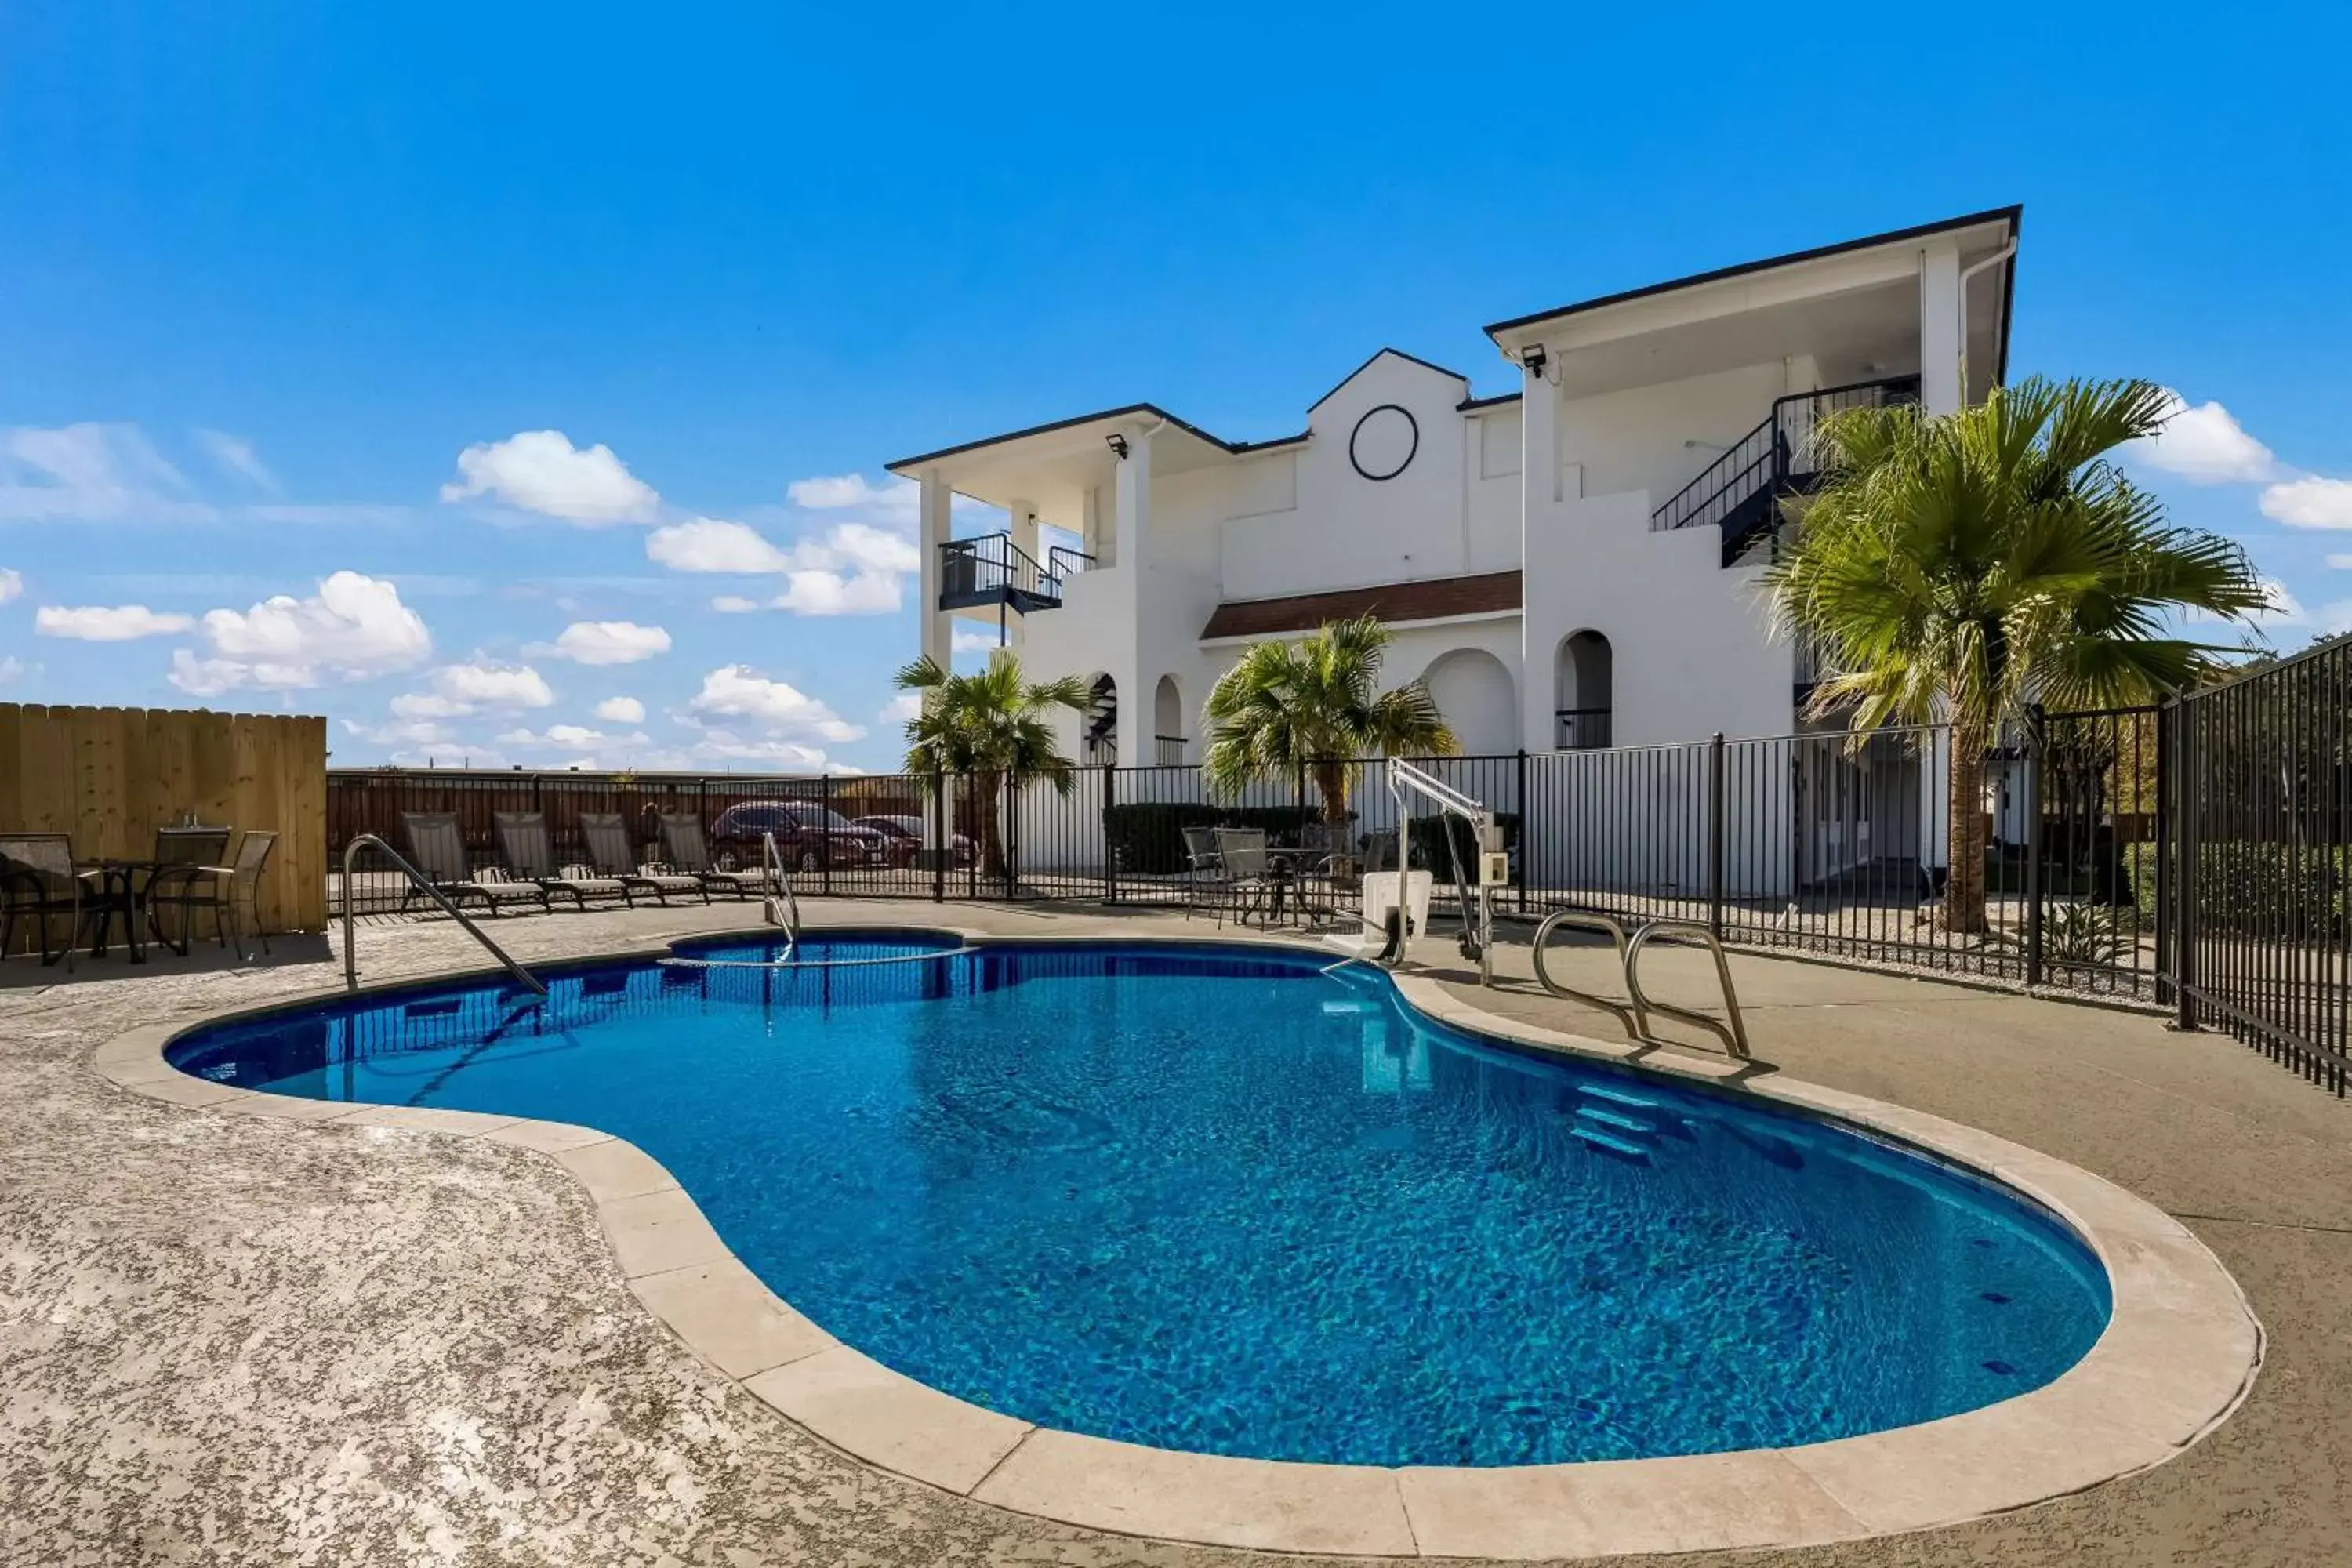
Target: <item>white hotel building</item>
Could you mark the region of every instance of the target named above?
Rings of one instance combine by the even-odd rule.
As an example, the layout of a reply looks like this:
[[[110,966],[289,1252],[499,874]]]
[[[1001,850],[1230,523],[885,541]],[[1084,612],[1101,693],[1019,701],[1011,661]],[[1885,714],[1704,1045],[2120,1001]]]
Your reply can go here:
[[[1805,488],[1807,434],[1821,413],[1861,402],[1915,399],[1935,413],[1979,400],[2003,379],[2021,210],[2010,207],[1759,261],[1496,321],[1485,331],[1519,376],[1519,391],[1474,398],[1465,377],[1394,349],[1381,349],[1309,406],[1303,430],[1265,439],[1229,440],[1143,403],[944,447],[888,465],[921,487],[922,651],[948,663],[959,622],[1012,644],[1035,676],[1083,676],[1105,701],[1082,760],[1129,764],[1198,761],[1206,695],[1244,645],[1369,610],[1396,631],[1385,679],[1423,679],[1469,753],[1539,752],[1782,734],[1799,730],[1802,675],[1795,650],[1772,637],[1757,589],[1780,495]],[[974,540],[950,537],[953,495],[1003,509],[1006,531]],[[1930,781],[1913,777],[1898,792],[1917,801]],[[1040,545],[1041,524],[1076,542]]]

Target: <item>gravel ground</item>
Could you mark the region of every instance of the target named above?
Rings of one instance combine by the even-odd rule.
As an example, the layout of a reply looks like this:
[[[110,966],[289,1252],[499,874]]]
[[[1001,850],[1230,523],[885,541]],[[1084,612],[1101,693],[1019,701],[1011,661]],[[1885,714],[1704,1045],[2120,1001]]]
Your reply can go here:
[[[0,966],[0,1563],[35,1565],[432,1563],[495,1564],[1208,1564],[1300,1562],[1110,1538],[999,1512],[853,1462],[740,1394],[678,1346],[624,1290],[587,1200],[550,1160],[523,1151],[433,1134],[213,1115],[120,1092],[87,1068],[92,1048],[130,1026],[333,982],[327,948],[313,938],[259,968],[89,963],[68,983],[17,960]],[[1801,1077],[1922,1108],[2046,1150],[2126,1184],[2189,1223],[2237,1275],[2270,1331],[2269,1362],[2246,1406],[2209,1440],[2158,1470],[1977,1525],[1811,1552],[1724,1554],[1706,1561],[1767,1564],[2320,1564],[2352,1563],[2352,1110],[2220,1037],[2179,1037],[2140,1016],[1745,957],[1735,962],[1759,1055]],[[523,957],[604,951],[687,931],[748,924],[745,910],[724,908],[506,920],[498,930]],[[373,980],[474,962],[459,933],[436,922],[363,931],[361,964]],[[950,906],[947,921],[998,931],[1184,929],[1164,918]],[[1503,953],[1504,985],[1475,1000],[1553,1026],[1609,1033],[1606,1019],[1532,991],[1522,949]],[[811,919],[922,921],[927,907],[811,903]],[[1653,991],[1701,994],[1688,954],[1662,953]],[[1555,973],[1601,974],[1594,954],[1570,953]]]

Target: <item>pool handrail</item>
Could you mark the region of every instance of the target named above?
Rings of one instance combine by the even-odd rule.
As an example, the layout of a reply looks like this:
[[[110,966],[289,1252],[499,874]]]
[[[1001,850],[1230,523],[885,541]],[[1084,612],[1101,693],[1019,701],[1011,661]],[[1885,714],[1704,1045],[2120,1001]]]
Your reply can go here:
[[[786,868],[773,830],[762,832],[762,868],[767,887],[762,900],[763,919],[786,930],[783,956],[788,959],[797,945],[801,922],[800,913],[791,875]]]
[[[394,867],[499,961],[509,976],[534,994],[543,998],[548,994],[546,984],[506,952],[458,909],[456,903],[387,842],[373,833],[358,834],[346,844],[341,864],[343,957],[347,990],[355,991],[359,985],[355,941],[355,900],[352,882],[356,853],[364,846],[373,846],[391,860]]]
[[[1658,919],[1641,924],[1629,940],[1622,925],[1612,916],[1593,911],[1570,910],[1553,912],[1538,926],[1531,947],[1536,979],[1550,993],[1612,1012],[1638,1044],[1670,1044],[1651,1032],[1647,1017],[1654,1013],[1709,1030],[1722,1041],[1727,1055],[1741,1062],[1754,1059],[1724,947],[1709,927],[1690,922]],[[1711,952],[1725,1004],[1725,1019],[1649,997],[1641,987],[1638,973],[1640,955],[1649,942],[1662,936],[1674,940],[1698,942]],[[1609,934],[1613,941],[1628,994],[1629,1005],[1565,985],[1549,975],[1544,956],[1550,933],[1562,925]]]

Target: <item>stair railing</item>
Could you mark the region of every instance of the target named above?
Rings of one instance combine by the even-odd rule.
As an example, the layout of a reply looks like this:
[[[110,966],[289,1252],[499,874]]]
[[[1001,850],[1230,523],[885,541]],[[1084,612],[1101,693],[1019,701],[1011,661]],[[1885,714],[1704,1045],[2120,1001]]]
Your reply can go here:
[[[1847,409],[1917,401],[1919,378],[1914,376],[1863,381],[1777,397],[1766,419],[1708,466],[1652,514],[1653,531],[1722,523],[1759,493],[1778,494],[1793,487],[1794,481],[1818,473],[1814,438],[1822,419]]]
[[[356,900],[353,894],[352,874],[356,854],[362,846],[373,846],[386,857],[401,873],[499,962],[509,976],[534,994],[543,998],[548,994],[545,984],[513,958],[460,910],[446,894],[379,836],[362,833],[349,840],[342,857],[342,942],[347,990],[357,990],[359,982],[354,938]]]
[[[947,541],[939,545],[941,556],[940,587],[944,595],[1009,589],[1044,603],[1059,604],[1061,594],[1061,574],[1042,565],[1004,531],[994,534]]]

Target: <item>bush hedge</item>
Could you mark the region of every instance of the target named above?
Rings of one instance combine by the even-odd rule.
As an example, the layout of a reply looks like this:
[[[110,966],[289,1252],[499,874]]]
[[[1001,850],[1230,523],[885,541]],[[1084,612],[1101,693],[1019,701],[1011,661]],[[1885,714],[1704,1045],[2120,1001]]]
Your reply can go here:
[[[1184,872],[1189,864],[1182,835],[1186,827],[1217,827],[1256,828],[1284,837],[1295,836],[1303,824],[1318,820],[1317,810],[1310,805],[1304,813],[1296,805],[1273,807],[1227,806],[1201,803],[1139,803],[1110,805],[1104,813],[1105,836],[1114,863],[1123,874],[1170,875]]]

